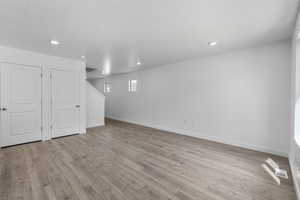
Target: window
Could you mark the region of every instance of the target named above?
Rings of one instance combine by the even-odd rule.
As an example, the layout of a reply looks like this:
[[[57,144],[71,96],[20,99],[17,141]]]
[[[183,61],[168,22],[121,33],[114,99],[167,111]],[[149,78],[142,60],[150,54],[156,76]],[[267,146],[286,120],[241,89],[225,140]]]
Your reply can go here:
[[[129,92],[136,92],[137,88],[137,80],[129,80],[128,86]]]
[[[111,90],[110,85],[111,84],[105,83],[104,84],[104,93],[110,93]]]

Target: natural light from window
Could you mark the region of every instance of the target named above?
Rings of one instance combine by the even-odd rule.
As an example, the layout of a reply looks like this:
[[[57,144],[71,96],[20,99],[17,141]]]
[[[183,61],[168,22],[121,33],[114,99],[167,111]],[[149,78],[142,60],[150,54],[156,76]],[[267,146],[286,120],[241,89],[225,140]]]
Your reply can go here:
[[[136,92],[137,88],[137,80],[129,80],[128,85],[129,92]]]

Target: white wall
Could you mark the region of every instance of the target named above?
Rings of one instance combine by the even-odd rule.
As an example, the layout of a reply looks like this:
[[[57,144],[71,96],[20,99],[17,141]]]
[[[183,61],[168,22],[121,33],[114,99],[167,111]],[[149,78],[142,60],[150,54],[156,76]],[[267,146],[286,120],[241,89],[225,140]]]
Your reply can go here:
[[[105,81],[111,83],[111,92],[106,97],[106,116],[112,118],[172,131],[182,134],[213,140],[281,155],[287,155],[289,146],[289,124],[290,86],[290,64],[291,48],[289,42],[282,42],[261,47],[242,50],[216,56],[196,59],[128,74],[110,77]],[[128,79],[138,79],[138,93],[128,93]],[[92,82],[98,89],[102,91],[104,79]]]
[[[86,99],[85,80],[86,76],[85,67],[85,63],[79,60],[75,60],[52,56],[42,54],[8,47],[0,46],[0,63],[11,63],[27,65],[38,66],[42,68],[43,75],[42,88],[43,86],[42,94],[43,92],[42,118],[43,124],[42,139],[46,140],[51,138],[50,131],[50,126],[49,122],[50,116],[50,100],[49,96],[50,94],[50,73],[49,69],[53,67],[57,68],[78,70],[80,75],[80,102],[81,106],[80,113],[80,133],[86,133]],[[0,66],[0,73],[1,71],[1,64]]]
[[[87,81],[86,82],[86,89],[87,97],[86,95],[87,109],[87,128],[95,127],[99,126],[103,126],[105,123],[104,119],[105,101],[105,96],[100,92],[92,85]]]
[[[298,13],[298,19],[296,24],[292,42],[292,50],[291,81],[291,112],[290,116],[291,120],[290,141],[290,146],[289,157],[290,165],[292,173],[294,180],[295,189],[299,200],[300,198],[300,41],[298,38],[298,33],[300,33],[300,17]],[[295,141],[297,137],[298,142]]]

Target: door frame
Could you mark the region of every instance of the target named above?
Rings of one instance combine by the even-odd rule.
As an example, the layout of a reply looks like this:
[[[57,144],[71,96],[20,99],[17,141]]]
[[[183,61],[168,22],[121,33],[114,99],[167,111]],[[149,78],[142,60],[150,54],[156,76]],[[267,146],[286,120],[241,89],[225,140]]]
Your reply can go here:
[[[40,65],[33,65],[20,63],[14,62],[5,62],[1,61],[0,64],[0,77],[2,77],[3,69],[3,65],[7,64],[18,65],[26,66],[30,67],[39,68],[41,72],[41,140],[44,141],[46,140],[45,134],[44,119],[44,103],[43,99],[44,95],[44,71],[42,66]],[[1,78],[0,81],[0,105],[2,109],[2,97],[3,93],[2,89],[3,89]],[[2,112],[0,112],[0,134],[2,131]],[[0,135],[0,148],[4,146],[3,141],[3,137],[1,133]]]
[[[79,104],[80,104],[78,124],[79,127],[78,134],[84,134],[87,132],[82,132],[81,129],[82,112],[86,110],[83,110],[83,103],[81,98],[82,96],[82,90],[81,85],[82,87],[81,78],[82,78],[81,75],[80,70],[76,69],[77,68],[65,67],[54,67],[54,66],[48,68],[47,73],[49,78],[48,87],[48,98],[49,102],[48,107],[49,111],[48,115],[49,131],[49,139],[55,138],[52,134],[52,130],[51,126],[52,122],[52,85],[51,74],[53,70],[64,71],[73,71],[77,73],[78,77],[79,85],[78,92]]]
[[[50,112],[51,108],[50,101],[50,73],[51,69],[66,70],[73,70],[79,72],[79,81],[80,81],[79,85],[80,104],[81,106],[79,118],[80,118],[80,127],[79,134],[86,134],[86,98],[85,91],[86,83],[85,85],[86,77],[85,68],[77,66],[72,63],[67,63],[69,62],[63,63],[63,62],[59,65],[46,64],[51,61],[43,61],[46,63],[44,64],[37,62],[33,59],[28,61],[27,60],[19,59],[20,61],[16,61],[9,62],[11,61],[0,60],[0,77],[2,72],[2,64],[13,64],[29,66],[39,67],[41,68],[42,76],[42,128],[43,126],[42,133],[42,141],[46,141],[52,139],[50,127],[50,116],[51,118]],[[0,106],[2,106],[1,97],[1,80],[0,83]],[[2,145],[1,133],[0,135],[0,148]],[[2,129],[1,124],[1,113],[0,116],[0,130]]]

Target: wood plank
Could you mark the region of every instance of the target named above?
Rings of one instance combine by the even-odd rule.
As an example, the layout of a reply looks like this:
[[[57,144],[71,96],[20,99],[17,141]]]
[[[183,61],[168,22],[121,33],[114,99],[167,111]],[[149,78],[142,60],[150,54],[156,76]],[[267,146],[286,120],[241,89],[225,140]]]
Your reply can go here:
[[[113,120],[108,120],[106,126],[88,129],[87,135],[78,135],[55,139],[50,141],[27,144],[0,149],[0,190],[1,200],[27,199],[34,200],[65,200],[69,199],[80,200],[157,200],[161,199],[184,200],[221,200],[225,199],[234,200],[283,200],[296,200],[296,195],[294,191],[292,179],[284,180],[279,187],[262,169],[261,165],[266,158],[270,157],[277,161],[281,167],[289,168],[288,160],[282,157],[223,144],[176,134]]]

